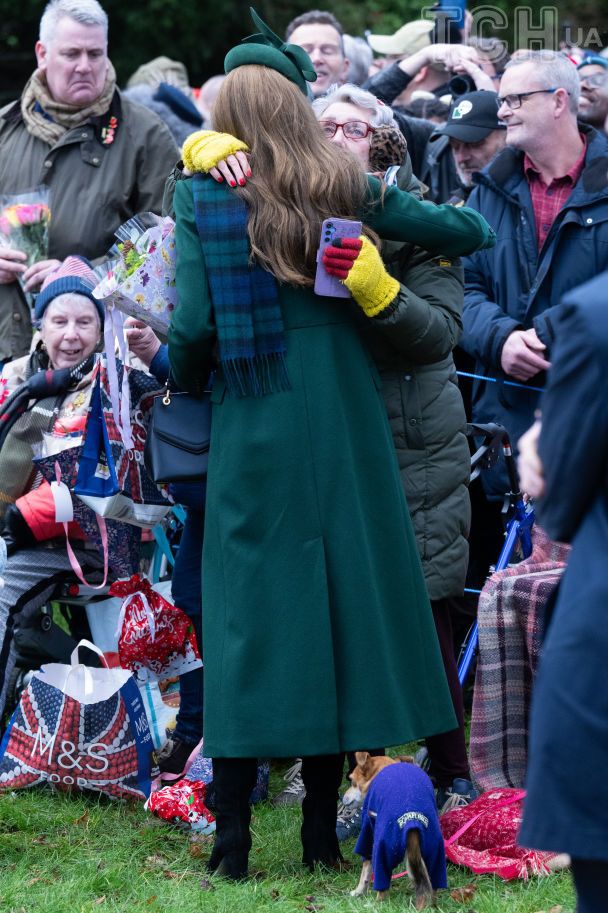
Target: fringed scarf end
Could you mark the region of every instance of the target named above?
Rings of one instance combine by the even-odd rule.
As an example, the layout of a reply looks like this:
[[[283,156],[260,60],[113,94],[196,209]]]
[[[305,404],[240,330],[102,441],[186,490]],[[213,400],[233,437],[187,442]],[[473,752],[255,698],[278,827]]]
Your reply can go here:
[[[224,360],[221,362],[225,377],[226,385],[230,394],[238,398],[264,396],[271,393],[282,392],[291,389],[285,362],[285,353],[276,353]]]

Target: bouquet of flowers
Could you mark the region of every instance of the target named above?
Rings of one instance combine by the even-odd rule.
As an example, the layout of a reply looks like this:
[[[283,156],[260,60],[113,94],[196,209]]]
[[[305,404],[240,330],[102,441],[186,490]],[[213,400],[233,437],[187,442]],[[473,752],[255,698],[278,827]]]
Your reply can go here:
[[[26,266],[30,266],[37,261],[48,258],[49,226],[51,217],[49,188],[42,186],[31,191],[0,196],[0,246],[11,248],[25,253],[27,257]],[[22,288],[24,282],[19,278]]]
[[[109,252],[109,261],[96,270],[100,281],[93,292],[95,297],[117,307],[121,311],[143,321],[160,333],[166,335],[177,298],[175,283],[175,256],[174,221],[169,218],[161,218],[151,213],[144,213],[134,217],[120,227],[116,233],[117,242]]]

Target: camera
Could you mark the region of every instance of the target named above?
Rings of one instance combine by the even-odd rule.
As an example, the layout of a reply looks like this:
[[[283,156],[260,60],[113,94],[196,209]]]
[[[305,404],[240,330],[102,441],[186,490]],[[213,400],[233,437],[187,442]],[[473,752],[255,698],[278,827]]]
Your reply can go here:
[[[467,74],[459,74],[452,77],[449,81],[448,86],[453,97],[461,96],[463,94],[476,91],[477,87],[472,77]]]

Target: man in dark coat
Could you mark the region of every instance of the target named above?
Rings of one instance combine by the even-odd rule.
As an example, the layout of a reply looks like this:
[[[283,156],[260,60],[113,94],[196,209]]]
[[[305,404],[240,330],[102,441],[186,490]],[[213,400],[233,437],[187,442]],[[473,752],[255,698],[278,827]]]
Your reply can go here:
[[[531,424],[549,360],[554,312],[563,294],[608,267],[608,139],[591,128],[577,124],[579,81],[575,68],[564,56],[551,52],[533,52],[508,64],[501,82],[499,117],[507,123],[507,147],[474,180],[478,185],[469,198],[469,205],[481,212],[497,231],[499,241],[494,249],[465,258],[465,287],[464,330],[460,345],[476,360],[476,373],[496,378],[497,382],[477,381],[473,391],[473,421],[482,422],[496,421],[506,426],[514,443]],[[484,474],[484,486],[491,497],[501,498],[509,487],[504,470]]]
[[[605,298],[608,273],[604,273],[567,296],[555,319],[555,339],[547,389],[542,402],[542,429],[538,448],[541,466],[533,459],[530,480],[528,446],[521,442],[525,460],[519,461],[523,485],[537,495],[545,488],[539,509],[542,524],[552,538],[572,543],[572,550],[543,649],[532,705],[525,813],[519,842],[525,846],[570,853],[580,913],[599,913],[605,911],[608,880],[608,795],[605,788],[605,772],[608,766],[608,693],[605,668],[608,649],[606,556],[608,552],[608,404],[605,394],[605,380],[608,367],[608,316]],[[545,480],[534,477],[540,468]]]

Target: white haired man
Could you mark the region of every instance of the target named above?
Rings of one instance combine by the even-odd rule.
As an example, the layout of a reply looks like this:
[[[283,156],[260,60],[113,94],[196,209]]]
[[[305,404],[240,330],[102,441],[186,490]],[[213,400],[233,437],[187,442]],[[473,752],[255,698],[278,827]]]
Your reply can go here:
[[[576,68],[564,55],[547,50],[522,54],[508,64],[500,82],[498,116],[506,125],[506,146],[473,181],[476,185],[467,204],[480,212],[498,232],[497,247],[465,258],[465,287],[464,330],[460,345],[476,360],[476,373],[495,377],[499,383],[476,382],[473,394],[473,421],[505,424],[514,443],[532,423],[545,371],[549,366],[554,312],[564,294],[608,268],[608,138],[589,126],[577,123],[580,86]],[[484,474],[484,484],[490,497],[501,498],[508,489],[507,476],[495,471]]]
[[[23,278],[26,290],[36,290],[64,257],[75,252],[92,260],[103,256],[113,241],[113,232],[121,223],[142,209],[160,211],[165,179],[179,154],[168,130],[154,114],[122,97],[116,86],[114,70],[107,54],[107,16],[97,0],[50,0],[40,21],[40,36],[35,48],[37,66],[19,99],[0,110],[0,193],[12,195],[39,185],[50,186],[52,215],[49,242],[49,258],[25,267],[25,257],[20,251],[0,246],[0,363],[25,354],[31,345],[30,311],[16,278]]]

